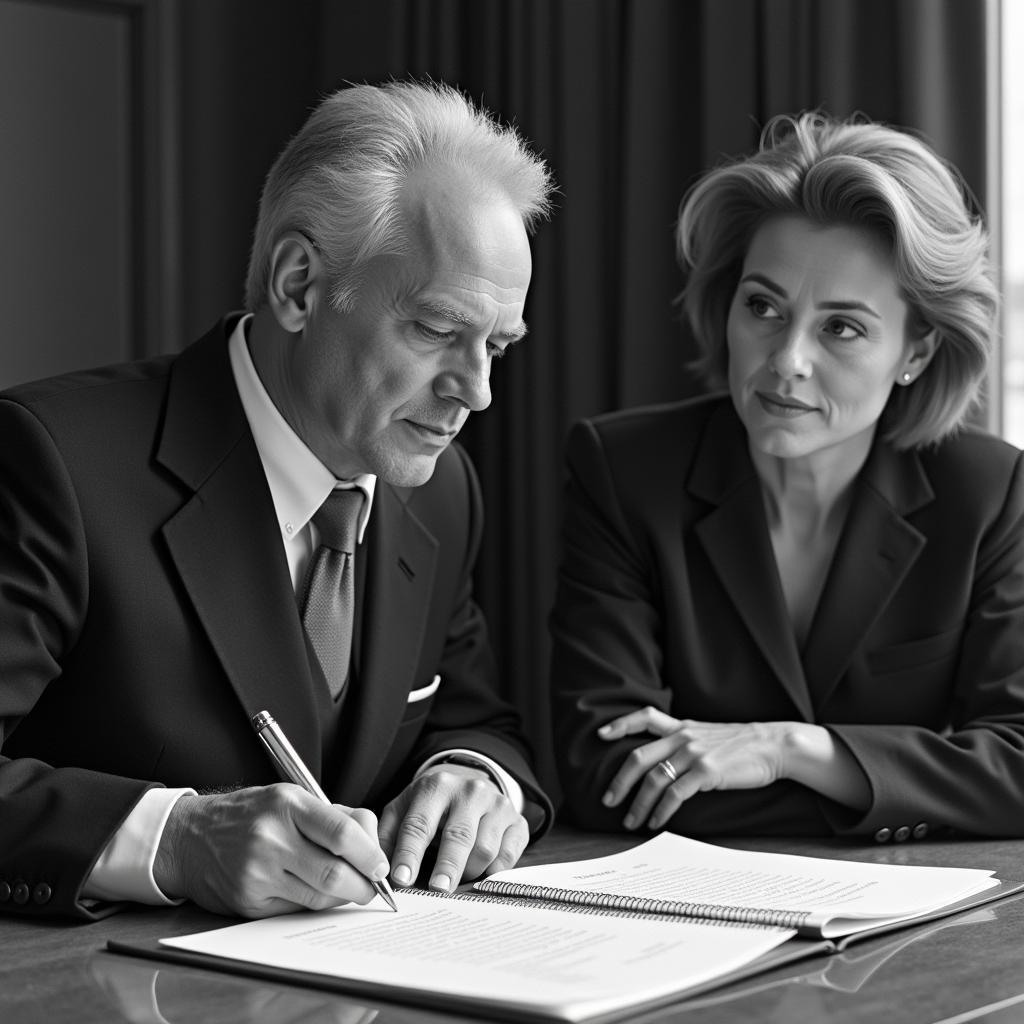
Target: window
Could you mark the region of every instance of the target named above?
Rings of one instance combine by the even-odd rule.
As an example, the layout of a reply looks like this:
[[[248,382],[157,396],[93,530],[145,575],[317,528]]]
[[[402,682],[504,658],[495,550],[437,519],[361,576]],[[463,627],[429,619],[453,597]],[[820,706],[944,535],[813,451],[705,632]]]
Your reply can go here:
[[[1000,433],[1009,441],[1024,449],[1024,60],[1024,5],[1018,0],[1002,0],[997,45],[1001,46],[999,94],[1001,150],[1001,201],[992,206],[999,220],[995,228],[1002,272],[1003,318],[1002,362],[1002,411]]]

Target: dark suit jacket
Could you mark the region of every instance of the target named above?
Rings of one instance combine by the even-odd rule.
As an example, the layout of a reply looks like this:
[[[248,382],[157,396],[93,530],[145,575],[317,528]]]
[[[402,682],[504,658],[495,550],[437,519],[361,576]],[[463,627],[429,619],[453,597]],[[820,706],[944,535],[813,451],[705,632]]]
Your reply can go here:
[[[98,854],[144,791],[155,783],[202,788],[271,783],[276,776],[249,717],[269,709],[333,800],[378,809],[405,784],[425,756],[459,745],[487,753],[520,781],[528,798],[550,809],[530,770],[516,714],[498,697],[493,660],[481,615],[471,596],[471,574],[480,539],[482,500],[466,454],[454,446],[440,457],[430,482],[412,490],[378,484],[369,526],[357,559],[361,625],[355,641],[358,679],[343,708],[340,738],[332,750],[324,749],[325,684],[313,675],[267,483],[232,377],[225,340],[233,324],[225,322],[180,356],[80,373],[17,388],[0,397],[0,835],[0,911],[81,912],[76,897]],[[3,885],[20,881],[42,902],[3,900]],[[409,692],[428,685],[436,672],[443,680],[433,698],[407,704]]]
[[[853,502],[804,651],[798,651],[778,580],[758,477],[749,456],[745,432],[728,399],[717,397],[608,415],[575,426],[567,442],[568,482],[563,561],[552,625],[555,734],[567,815],[588,828],[619,829],[625,808],[603,809],[599,797],[638,738],[609,744],[596,737],[597,726],[621,714],[650,704],[679,718],[712,721],[803,721],[824,724],[848,746],[871,782],[871,807],[857,815],[788,780],[761,789],[701,793],[682,805],[668,827],[688,834],[860,834],[901,838],[946,828],[992,835],[1024,835],[1024,487],[1019,450],[990,436],[970,432],[919,453],[900,453],[877,441],[856,483]]]

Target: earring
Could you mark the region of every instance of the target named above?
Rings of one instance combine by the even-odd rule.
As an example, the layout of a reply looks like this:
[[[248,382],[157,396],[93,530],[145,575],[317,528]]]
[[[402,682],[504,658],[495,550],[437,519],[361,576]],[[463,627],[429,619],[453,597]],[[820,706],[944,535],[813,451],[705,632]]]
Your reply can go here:
[[[909,383],[911,380],[911,374],[908,372],[904,372],[902,376],[903,383]]]

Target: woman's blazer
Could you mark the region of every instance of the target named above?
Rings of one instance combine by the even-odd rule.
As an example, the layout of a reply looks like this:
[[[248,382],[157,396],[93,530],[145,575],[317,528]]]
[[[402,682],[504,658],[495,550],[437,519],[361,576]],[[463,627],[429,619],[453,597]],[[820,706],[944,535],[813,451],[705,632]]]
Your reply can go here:
[[[788,618],[772,550],[759,480],[750,458],[744,429],[727,397],[714,396],[671,405],[614,413],[577,424],[570,433],[562,560],[552,621],[555,743],[568,818],[588,828],[620,829],[624,808],[604,809],[600,797],[638,737],[610,743],[598,739],[596,728],[618,715],[650,704],[678,718],[719,722],[793,720],[823,724],[849,748],[870,781],[871,804],[856,814],[789,780],[760,789],[700,793],[682,805],[667,827],[688,834],[861,834],[884,842],[948,830],[989,835],[1024,835],[1024,483],[1019,449],[990,436],[970,431],[920,452],[899,452],[877,440],[854,486],[853,500],[804,649],[799,650]]]

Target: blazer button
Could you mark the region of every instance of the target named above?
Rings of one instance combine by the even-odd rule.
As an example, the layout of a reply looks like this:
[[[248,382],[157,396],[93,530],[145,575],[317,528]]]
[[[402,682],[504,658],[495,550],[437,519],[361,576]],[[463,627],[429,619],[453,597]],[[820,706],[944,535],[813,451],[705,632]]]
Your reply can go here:
[[[30,891],[28,886],[24,881],[18,880],[13,887],[12,894],[13,902],[19,905],[23,905],[28,902],[30,895]]]
[[[878,843],[885,843],[889,841],[892,836],[892,830],[887,827],[881,827],[874,833],[874,840]]]
[[[922,822],[915,825],[912,831],[913,838],[919,840],[924,838],[928,835],[929,828],[928,823]]]
[[[51,888],[46,882],[41,882],[36,885],[32,891],[32,898],[35,903],[39,905],[44,905],[50,901],[52,894]]]
[[[911,836],[911,829],[906,826],[901,826],[893,833],[893,838],[895,842],[904,842]]]
[[[0,881],[0,903],[5,903],[10,900],[12,891],[10,885],[5,881]]]

